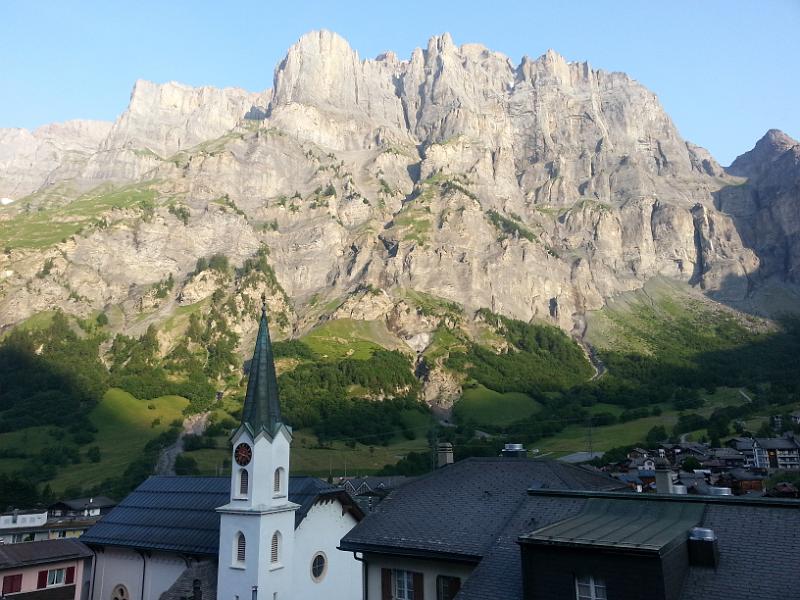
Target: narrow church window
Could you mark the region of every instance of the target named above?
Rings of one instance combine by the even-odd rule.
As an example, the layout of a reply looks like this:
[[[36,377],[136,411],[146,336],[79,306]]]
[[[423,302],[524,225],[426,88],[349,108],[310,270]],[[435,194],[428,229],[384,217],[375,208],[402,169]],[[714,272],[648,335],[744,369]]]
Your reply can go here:
[[[272,537],[271,548],[271,563],[275,564],[279,562],[279,553],[280,533],[276,531]]]
[[[279,494],[281,490],[281,485],[282,473],[283,469],[279,467],[279,468],[275,470],[274,477],[274,493]]]
[[[241,469],[240,471],[239,484],[239,493],[243,496],[247,496],[249,488],[249,472],[245,469]]]
[[[236,561],[239,563],[244,563],[246,555],[246,542],[244,534],[243,535],[240,531],[237,535],[237,542]]]

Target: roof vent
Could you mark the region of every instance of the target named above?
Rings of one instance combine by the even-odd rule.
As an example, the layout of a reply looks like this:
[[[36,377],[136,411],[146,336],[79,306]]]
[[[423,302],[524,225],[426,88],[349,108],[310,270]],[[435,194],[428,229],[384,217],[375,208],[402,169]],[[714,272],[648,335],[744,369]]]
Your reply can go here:
[[[527,457],[527,452],[522,444],[518,443],[506,443],[504,447],[501,452],[503,457]]]
[[[719,562],[719,552],[717,538],[713,530],[708,528],[695,527],[690,530],[688,543],[689,559],[690,565],[694,566],[716,568]]]

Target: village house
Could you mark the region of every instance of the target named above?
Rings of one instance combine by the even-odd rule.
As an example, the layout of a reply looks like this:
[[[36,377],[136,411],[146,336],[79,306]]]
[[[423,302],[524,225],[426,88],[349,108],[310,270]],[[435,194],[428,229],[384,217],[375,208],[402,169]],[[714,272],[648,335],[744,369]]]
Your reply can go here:
[[[205,600],[310,600],[318,598],[352,600],[360,598],[362,588],[360,563],[349,554],[337,550],[338,542],[364,515],[346,491],[312,477],[290,477],[290,450],[293,432],[282,420],[265,306],[263,307],[240,425],[232,437],[231,473],[229,477],[150,477],[81,538],[96,554],[90,597],[94,600],[178,600],[190,597]]]
[[[84,600],[91,568],[92,552],[79,541],[63,539],[21,543],[9,545],[0,545],[0,580],[2,580],[2,597],[23,600]]]
[[[369,600],[416,600],[421,599],[452,600],[464,586],[485,580],[501,586],[482,598],[506,598],[505,572],[516,567],[495,559],[497,551],[509,545],[516,547],[515,539],[533,524],[548,517],[529,504],[528,488],[622,489],[621,483],[603,474],[554,460],[500,457],[496,458],[471,458],[457,462],[406,484],[392,492],[372,513],[342,539],[340,549],[352,552],[364,568],[364,599]]]
[[[59,501],[49,506],[48,510],[50,517],[56,518],[63,517],[99,517],[108,513],[117,503],[106,496],[97,496]]]
[[[597,473],[549,461],[499,458],[465,460],[417,480],[391,493],[372,514],[345,536],[340,546],[360,558],[364,571],[364,600],[566,600],[636,599],[661,600],[707,600],[719,598],[780,598],[796,587],[795,558],[800,550],[800,541],[791,532],[800,527],[800,502],[780,499],[665,494],[636,494],[614,490],[614,482]],[[741,552],[746,547],[780,548],[775,552]]]

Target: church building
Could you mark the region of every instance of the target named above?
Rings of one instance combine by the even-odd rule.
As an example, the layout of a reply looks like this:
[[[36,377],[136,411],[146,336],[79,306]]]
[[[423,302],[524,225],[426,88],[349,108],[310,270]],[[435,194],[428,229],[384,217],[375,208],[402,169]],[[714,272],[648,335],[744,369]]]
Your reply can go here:
[[[150,477],[80,539],[94,551],[95,559],[89,597],[93,600],[176,600],[190,598],[197,600],[300,600],[316,598],[359,600],[362,596],[362,568],[351,553],[338,550],[339,541],[363,518],[363,513],[346,492],[312,477],[290,477],[291,428],[282,421],[273,355],[264,303],[240,426],[232,435],[231,477]]]

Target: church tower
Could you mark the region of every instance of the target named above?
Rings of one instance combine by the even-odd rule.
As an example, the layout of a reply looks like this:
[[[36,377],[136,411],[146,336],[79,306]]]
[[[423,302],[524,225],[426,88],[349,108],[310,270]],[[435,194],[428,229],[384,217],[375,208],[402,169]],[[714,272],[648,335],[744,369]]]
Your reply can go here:
[[[216,510],[220,513],[220,531],[217,598],[221,600],[290,600],[291,594],[295,525],[295,510],[300,507],[289,500],[289,466],[292,429],[282,422],[272,347],[269,334],[265,298],[262,294],[262,313],[252,361],[240,427],[232,434],[232,442],[230,502]]]

